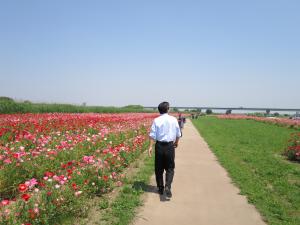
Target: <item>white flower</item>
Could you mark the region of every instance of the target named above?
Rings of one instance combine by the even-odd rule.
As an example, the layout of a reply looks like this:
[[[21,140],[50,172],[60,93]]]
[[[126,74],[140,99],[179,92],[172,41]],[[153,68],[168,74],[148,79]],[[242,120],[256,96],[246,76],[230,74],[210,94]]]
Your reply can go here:
[[[79,196],[81,193],[82,195],[82,191],[77,191],[76,193],[75,191],[75,196]]]

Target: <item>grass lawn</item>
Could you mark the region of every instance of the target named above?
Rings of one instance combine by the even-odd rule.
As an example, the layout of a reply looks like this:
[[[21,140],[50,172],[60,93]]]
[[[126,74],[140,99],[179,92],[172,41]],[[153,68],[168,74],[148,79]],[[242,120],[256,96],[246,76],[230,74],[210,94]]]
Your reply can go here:
[[[194,124],[205,139],[218,158],[220,162],[229,173],[233,181],[241,190],[241,194],[246,195],[249,202],[253,203],[260,212],[268,224],[273,225],[300,225],[300,164],[287,161],[281,154],[285,147],[291,133],[295,132],[295,130],[250,120],[224,120],[213,117],[203,117],[197,120],[193,120]]]

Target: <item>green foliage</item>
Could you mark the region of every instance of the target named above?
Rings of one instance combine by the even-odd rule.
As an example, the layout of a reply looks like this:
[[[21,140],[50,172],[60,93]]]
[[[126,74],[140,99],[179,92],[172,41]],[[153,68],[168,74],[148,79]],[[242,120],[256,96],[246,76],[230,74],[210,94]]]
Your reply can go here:
[[[300,168],[298,163],[292,163],[286,160],[282,155],[283,148],[285,149],[287,141],[294,130],[284,127],[248,120],[223,120],[212,117],[202,117],[192,121],[201,133],[221,163],[229,173],[233,180],[241,189],[241,193],[247,196],[249,202],[253,203],[265,218],[270,225],[296,225],[300,224]]]
[[[123,107],[116,107],[92,106],[65,104],[60,104],[52,103],[54,104],[40,103],[32,103],[29,101],[19,102],[21,103],[15,102],[11,99],[7,99],[6,97],[0,97],[0,114],[19,113],[53,113],[57,112],[62,113],[88,113],[92,112],[97,113],[115,113],[138,112],[153,112],[150,110],[144,110],[143,106],[137,105],[131,105]]]
[[[228,109],[227,111],[226,109],[226,114],[229,115],[227,114],[231,114],[232,110]]]
[[[24,112],[24,109],[22,104],[14,102],[13,99],[11,99],[7,97],[0,97],[0,114],[9,113],[15,113]]]
[[[12,99],[12,98],[4,96],[0,96],[0,101],[13,102],[15,101]]]
[[[178,108],[175,107],[171,109],[173,110],[171,111],[175,112],[179,112]]]
[[[145,108],[141,105],[128,105],[124,107],[121,108],[126,109],[139,110],[143,111],[144,109]]]
[[[214,112],[210,109],[207,109],[206,111],[206,115],[207,113],[208,115],[213,113]]]

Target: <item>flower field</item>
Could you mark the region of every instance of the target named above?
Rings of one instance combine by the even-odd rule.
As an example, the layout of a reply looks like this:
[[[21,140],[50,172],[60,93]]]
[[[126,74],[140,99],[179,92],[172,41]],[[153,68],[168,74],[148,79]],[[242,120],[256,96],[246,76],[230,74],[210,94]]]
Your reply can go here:
[[[65,217],[84,214],[88,207],[86,203],[88,199],[111,191],[113,187],[122,185],[122,180],[125,176],[124,169],[140,155],[146,148],[148,144],[147,133],[151,123],[156,114],[133,113],[129,114],[94,114],[24,114],[0,115],[0,224],[59,224]]]
[[[294,127],[296,128],[300,128],[300,120],[293,120],[288,118],[264,117],[253,116],[245,115],[237,115],[231,114],[227,115],[223,114],[216,116],[220,119],[248,119],[257,121],[264,122],[281,125],[286,126]]]

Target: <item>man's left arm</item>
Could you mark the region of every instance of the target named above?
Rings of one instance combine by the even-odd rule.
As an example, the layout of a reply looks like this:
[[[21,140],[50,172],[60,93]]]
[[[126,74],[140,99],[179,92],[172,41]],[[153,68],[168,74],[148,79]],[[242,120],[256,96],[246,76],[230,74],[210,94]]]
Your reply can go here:
[[[181,136],[181,131],[179,126],[177,122],[176,127],[176,139],[174,143],[174,147],[177,148],[178,147],[179,139]]]
[[[178,146],[179,141],[179,137],[177,137],[174,143],[174,147],[177,148]]]

